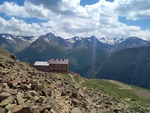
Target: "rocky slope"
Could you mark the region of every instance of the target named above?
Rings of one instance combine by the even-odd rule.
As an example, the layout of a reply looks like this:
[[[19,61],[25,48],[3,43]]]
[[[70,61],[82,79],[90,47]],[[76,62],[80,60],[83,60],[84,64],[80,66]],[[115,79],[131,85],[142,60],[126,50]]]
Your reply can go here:
[[[12,55],[0,48],[0,113],[114,113],[120,113],[124,112],[129,113],[143,113],[149,111],[148,106],[147,107],[138,106],[134,107],[130,106],[127,102],[119,98],[114,98],[116,97],[111,96],[104,91],[91,89],[90,87],[95,86],[94,82],[90,83],[87,79],[79,78],[72,75],[53,74],[48,73],[40,72],[29,66],[28,64],[19,62],[14,55]],[[99,84],[100,86],[103,84]]]

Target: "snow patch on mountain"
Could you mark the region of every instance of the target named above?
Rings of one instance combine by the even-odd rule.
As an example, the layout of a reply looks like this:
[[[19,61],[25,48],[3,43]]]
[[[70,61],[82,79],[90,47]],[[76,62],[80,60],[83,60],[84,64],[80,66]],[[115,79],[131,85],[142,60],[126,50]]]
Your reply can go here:
[[[29,41],[27,40],[22,37],[16,37],[19,39],[23,41]]]
[[[84,38],[76,36],[75,37],[68,39],[66,39],[67,42],[74,43],[78,40],[82,40]]]
[[[31,43],[33,42],[39,38],[40,37],[36,36],[32,38],[30,38],[32,39],[28,41]]]
[[[44,38],[44,41],[48,43],[50,42],[48,38]]]
[[[9,36],[4,38],[10,42],[16,43],[16,41],[11,37]]]
[[[93,42],[92,39],[88,38],[87,40],[90,42]]]
[[[2,34],[2,38],[5,38],[7,36],[3,35]]]
[[[125,40],[122,38],[114,38],[102,37],[103,38],[98,38],[99,41],[103,43],[114,45],[119,43]]]

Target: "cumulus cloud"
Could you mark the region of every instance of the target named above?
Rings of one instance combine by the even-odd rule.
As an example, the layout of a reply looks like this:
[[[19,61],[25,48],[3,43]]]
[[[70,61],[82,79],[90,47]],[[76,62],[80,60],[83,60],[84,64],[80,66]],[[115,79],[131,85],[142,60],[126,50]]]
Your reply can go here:
[[[0,31],[2,33],[8,33],[18,35],[34,35],[32,34],[37,33],[37,35],[40,35],[41,31],[40,33],[41,26],[35,23],[29,24],[28,25],[25,21],[17,19],[13,17],[12,17],[8,20],[6,20],[0,17],[0,26],[1,24]]]
[[[73,15],[78,16],[78,12],[79,14],[84,13],[86,12],[82,11],[85,9],[81,6],[80,5],[80,0],[30,0],[27,2],[30,2],[34,4],[35,5],[45,7],[43,8],[48,9],[55,13],[63,15],[65,15],[70,16],[68,15],[75,16]]]
[[[13,16],[8,20],[3,19],[5,18],[0,18],[0,25],[4,27],[2,27],[0,29],[1,32],[6,32],[14,34],[15,33],[21,35],[40,35],[45,34],[48,32],[52,32],[56,34],[65,38],[69,38],[76,35],[84,37],[94,35],[98,37],[108,36],[109,37],[118,37],[123,38],[121,37],[137,36],[145,38],[150,38],[150,29],[143,30],[138,26],[133,26],[124,24],[126,23],[121,23],[118,18],[121,16],[134,20],[144,18],[150,18],[149,12],[150,8],[147,6],[150,6],[150,2],[147,0],[137,0],[139,1],[131,0],[114,0],[114,2],[109,2],[105,0],[101,0],[93,5],[80,6],[80,0],[26,0],[23,6],[19,6],[18,4],[11,2],[6,2],[0,5],[0,12],[2,12],[9,16]],[[28,18],[35,18],[47,20],[47,22],[37,23],[27,23],[25,20],[17,19],[17,17]]]
[[[37,6],[29,2],[25,2],[24,7],[25,11],[29,14],[29,17],[33,17],[41,19],[49,19],[51,14],[52,17],[52,15],[51,11],[50,11],[46,9],[42,6]]]
[[[4,2],[4,4],[0,5],[0,12],[2,12],[6,14],[6,15],[15,16],[28,17],[29,17],[29,15],[26,11],[24,7],[25,6],[20,6],[12,2]]]
[[[117,12],[119,16],[125,16],[127,19],[134,20],[148,18],[150,18],[150,0],[120,0],[122,1],[118,0],[115,0],[116,9],[115,9]]]

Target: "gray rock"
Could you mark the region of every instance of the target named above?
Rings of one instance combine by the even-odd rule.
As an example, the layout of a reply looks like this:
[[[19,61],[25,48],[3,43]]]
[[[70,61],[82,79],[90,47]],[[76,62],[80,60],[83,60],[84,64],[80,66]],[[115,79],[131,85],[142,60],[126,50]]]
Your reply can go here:
[[[33,113],[33,111],[30,111],[32,110],[28,107],[26,107],[22,105],[15,105],[13,109],[12,108],[12,113]]]
[[[5,109],[0,107],[0,113],[5,113]]]
[[[83,113],[80,108],[76,107],[72,109],[71,112],[72,113]]]
[[[0,101],[4,100],[5,99],[10,96],[11,96],[11,94],[7,92],[2,92],[0,95]]]
[[[8,104],[5,108],[5,109],[10,110],[16,105],[14,104]]]
[[[14,97],[13,96],[9,96],[11,97],[8,97],[2,101],[1,100],[0,106],[5,106],[12,103],[14,101]]]
[[[16,79],[12,81],[12,86],[14,86],[14,87],[18,85],[18,84],[22,82],[21,81],[20,77],[16,77],[18,78],[14,78]]]
[[[7,88],[3,90],[13,95],[16,95],[18,91],[17,89],[11,89]]]

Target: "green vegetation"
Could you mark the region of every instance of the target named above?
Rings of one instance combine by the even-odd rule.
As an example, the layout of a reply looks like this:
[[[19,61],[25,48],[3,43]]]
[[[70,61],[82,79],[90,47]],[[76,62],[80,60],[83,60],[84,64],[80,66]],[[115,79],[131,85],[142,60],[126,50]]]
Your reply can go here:
[[[146,111],[150,111],[150,90],[149,90],[142,88],[141,88],[126,84],[116,81],[111,80],[95,79],[86,79],[81,77],[77,78],[78,77],[73,77],[73,78],[77,84],[79,84],[81,87],[85,87],[89,89],[90,90],[94,90],[102,93],[107,94],[113,98],[120,99],[126,103],[131,107],[135,108],[139,106],[141,107],[142,105],[142,108]],[[70,80],[70,77],[69,78]]]
[[[74,80],[73,82],[71,78],[71,77],[66,74],[60,74],[54,73],[56,74],[52,74],[54,78],[55,77],[64,79],[65,77],[69,82],[71,79],[72,84],[75,80],[76,83],[82,87],[85,87],[89,89],[90,90],[94,90],[102,93],[107,94],[113,98],[120,99],[126,103],[130,104],[128,105],[134,108],[135,107],[142,106],[142,107],[145,111],[149,111],[150,109],[150,90],[145,89],[126,84],[116,81],[111,80],[95,79],[87,79],[80,77],[79,78],[72,75],[71,75]]]

